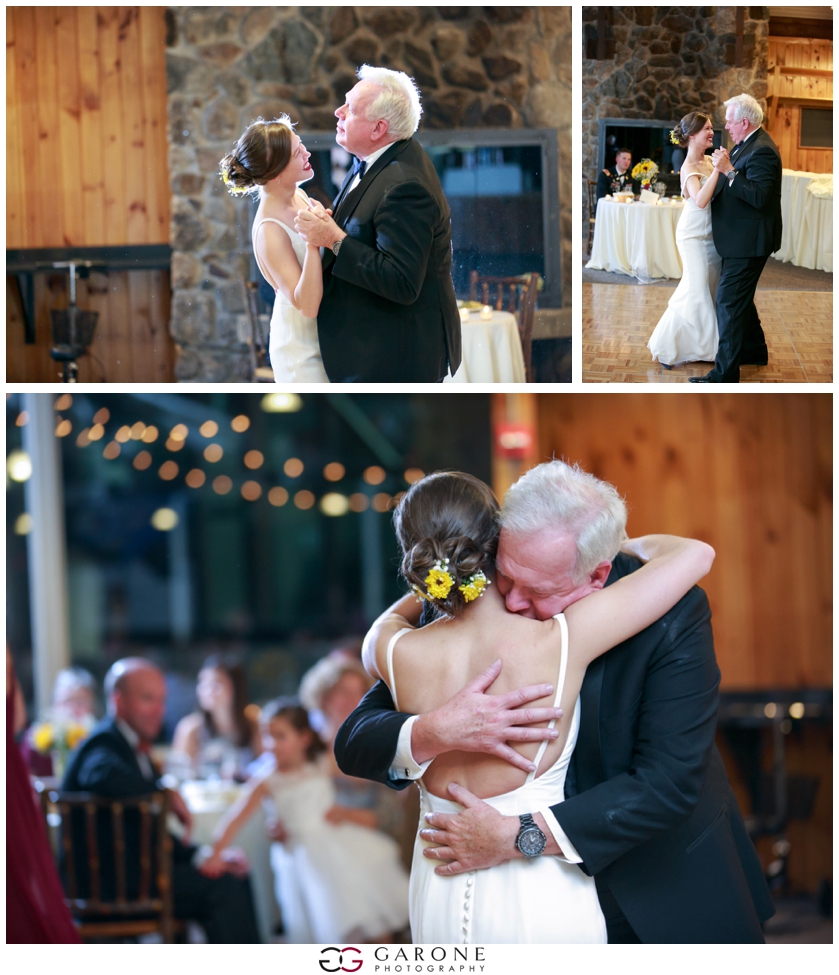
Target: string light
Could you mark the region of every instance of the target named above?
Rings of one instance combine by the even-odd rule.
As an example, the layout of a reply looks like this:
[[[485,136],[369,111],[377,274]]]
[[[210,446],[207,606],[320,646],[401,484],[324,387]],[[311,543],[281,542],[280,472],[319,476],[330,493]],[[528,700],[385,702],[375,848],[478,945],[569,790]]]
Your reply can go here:
[[[32,471],[32,467],[31,460],[28,454],[21,450],[14,450],[8,455],[6,463],[7,473],[11,480],[20,483],[27,481],[31,477]]]
[[[386,479],[386,473],[380,466],[370,466],[363,473],[363,479],[368,485],[375,486],[380,484]]]
[[[176,452],[181,450],[185,445],[185,440],[173,440],[170,436],[165,443],[166,449],[172,452]]]
[[[55,410],[60,412],[67,410],[72,406],[73,400],[71,394],[61,394],[55,401],[54,406]]]
[[[91,442],[89,436],[89,428],[84,428],[79,434],[76,441],[76,446],[83,448],[88,446]]]
[[[391,499],[387,493],[377,493],[372,500],[372,506],[375,511],[382,513],[388,511],[388,507]]]
[[[124,425],[119,428],[114,435],[115,440],[120,443],[126,443],[130,438],[130,427]],[[99,439],[95,437],[92,439]]]
[[[294,496],[294,505],[301,510],[307,510],[313,507],[316,499],[313,493],[307,490],[300,490]]]
[[[303,404],[300,396],[296,393],[282,393],[266,394],[261,401],[261,409],[265,412],[272,413],[295,412],[300,410]]]
[[[264,455],[258,450],[249,450],[244,457],[244,463],[246,467],[252,470],[256,470],[262,466],[264,462]]]
[[[223,450],[221,446],[215,443],[207,446],[204,451],[204,458],[210,463],[215,463],[221,460],[223,456]]]
[[[212,487],[215,493],[222,495],[228,494],[232,488],[232,482],[231,478],[225,475],[220,475],[213,480]]]
[[[21,427],[25,426],[29,419],[29,415],[27,411],[22,411],[17,417],[15,423],[17,427]]]
[[[152,456],[150,452],[142,449],[134,458],[133,463],[134,468],[140,471],[146,470],[152,463]]]
[[[332,517],[337,517],[345,515],[349,509],[349,503],[348,499],[345,495],[335,492],[330,492],[323,496],[320,502],[320,509],[326,515]]]
[[[172,480],[178,475],[179,471],[178,464],[171,460],[168,460],[163,463],[159,469],[158,474],[160,478],[167,481]]]
[[[242,433],[248,430],[250,426],[250,419],[244,415],[238,415],[232,419],[230,425],[234,432]]]
[[[72,430],[72,425],[70,421],[66,419],[62,419],[58,424],[55,430],[55,436],[62,438],[70,434]]]
[[[289,498],[289,493],[284,487],[274,486],[268,493],[267,497],[270,504],[276,507],[280,507],[286,504]]]
[[[299,458],[290,458],[284,463],[283,470],[286,475],[291,478],[297,478],[304,472],[304,464]]]
[[[331,482],[337,482],[344,478],[346,471],[345,466],[338,462],[333,462],[326,465],[323,471],[324,478]]]
[[[130,429],[130,436],[132,440],[141,440],[146,428],[144,422],[138,421],[132,425]]]
[[[258,500],[262,493],[262,487],[257,481],[249,480],[244,482],[241,488],[241,494],[244,499],[252,502]]]
[[[169,435],[169,439],[176,441],[183,441],[187,438],[188,432],[187,426],[181,423],[172,428]]]
[[[107,444],[103,450],[103,457],[108,460],[114,460],[120,455],[121,449],[119,443],[112,441]]]
[[[33,525],[33,521],[32,516],[28,513],[25,512],[19,515],[14,524],[14,531],[16,535],[23,536],[27,535],[31,532]]]
[[[789,716],[795,719],[800,719],[804,717],[805,711],[805,705],[800,702],[796,702],[789,706]]]
[[[178,525],[178,515],[173,509],[165,507],[156,510],[151,517],[151,523],[154,528],[159,531],[171,531]]]
[[[413,484],[422,479],[425,475],[421,469],[417,468],[409,468],[404,473],[404,478],[407,483]]]
[[[88,436],[91,441],[97,441],[103,438],[105,432],[103,424],[95,423],[90,429]]]
[[[191,488],[196,489],[202,487],[206,480],[206,474],[201,470],[196,468],[189,471],[186,476],[185,479],[186,484]]]
[[[358,513],[365,511],[369,507],[370,499],[364,493],[354,493],[349,498],[349,506],[352,511]]]
[[[146,427],[146,428],[142,435],[141,440],[145,443],[149,444],[154,442],[158,439],[159,433],[158,428],[152,425],[151,425]]]
[[[218,424],[212,420],[208,420],[203,423],[199,429],[200,434],[207,439],[210,439],[218,433]]]
[[[94,423],[106,424],[110,419],[110,411],[104,407],[98,410],[94,415],[93,420]]]

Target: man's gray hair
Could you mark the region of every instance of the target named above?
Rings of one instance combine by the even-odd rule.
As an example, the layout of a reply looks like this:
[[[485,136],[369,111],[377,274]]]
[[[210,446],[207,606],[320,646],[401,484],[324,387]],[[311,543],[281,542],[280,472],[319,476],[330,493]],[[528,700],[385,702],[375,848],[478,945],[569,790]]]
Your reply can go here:
[[[358,71],[358,79],[371,83],[379,89],[379,93],[372,98],[366,108],[367,121],[387,120],[388,124],[388,132],[398,140],[409,139],[417,129],[422,112],[420,101],[420,93],[413,80],[403,72],[364,64]]]
[[[763,120],[764,114],[757,100],[752,96],[746,93],[742,93],[729,99],[724,102],[724,106],[734,106],[734,116],[733,121],[739,121],[745,118],[754,126],[760,126]]]
[[[572,466],[560,460],[553,460],[531,469],[508,490],[500,514],[503,531],[518,536],[534,535],[547,529],[558,529],[575,537],[577,553],[571,577],[575,583],[582,583],[600,563],[613,561],[624,538],[627,515],[625,503],[613,486],[584,471],[577,465]]]

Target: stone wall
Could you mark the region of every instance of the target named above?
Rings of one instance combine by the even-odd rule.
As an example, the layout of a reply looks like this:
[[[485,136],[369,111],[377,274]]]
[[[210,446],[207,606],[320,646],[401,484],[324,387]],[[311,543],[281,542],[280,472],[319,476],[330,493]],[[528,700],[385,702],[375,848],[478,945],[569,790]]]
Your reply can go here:
[[[690,111],[703,110],[713,115],[716,127],[724,124],[725,115],[724,100],[742,92],[751,93],[766,109],[769,7],[745,7],[743,67],[734,67],[735,23],[736,7],[678,7],[609,7],[611,23],[606,35],[614,45],[614,57],[603,61],[585,57],[587,47],[591,54],[597,27],[597,7],[583,7],[583,68],[582,153],[583,175],[593,180],[597,172],[598,120],[605,118],[652,119],[674,123]]]
[[[247,351],[237,338],[237,323],[244,310],[239,278],[248,268],[247,203],[229,198],[217,176],[218,162],[251,120],[287,112],[302,130],[334,131],[334,111],[356,79],[355,71],[363,62],[404,70],[415,78],[423,96],[423,128],[557,128],[559,135],[562,257],[565,305],[571,301],[571,7],[172,7],[167,9],[167,70],[169,114],[169,164],[172,193],[172,333],[180,351],[176,372],[181,381],[238,381],[248,379]]]

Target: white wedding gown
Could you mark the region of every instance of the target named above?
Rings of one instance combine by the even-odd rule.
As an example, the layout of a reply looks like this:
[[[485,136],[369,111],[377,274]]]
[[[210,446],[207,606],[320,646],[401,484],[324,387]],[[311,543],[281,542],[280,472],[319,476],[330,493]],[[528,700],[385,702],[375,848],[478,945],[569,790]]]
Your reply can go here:
[[[657,324],[648,343],[653,358],[667,365],[694,361],[713,362],[716,357],[718,338],[715,299],[720,276],[721,259],[714,246],[712,234],[712,218],[710,202],[703,210],[692,199],[687,199],[675,233],[683,269],[680,283],[669,301],[667,310]],[[703,186],[708,177],[699,174]],[[685,177],[692,174],[683,170],[682,185]]]
[[[428,845],[416,834],[410,886],[410,913],[413,942],[424,944],[549,943],[607,943],[606,927],[593,878],[585,875],[579,867],[553,856],[509,860],[495,867],[447,877],[438,876],[433,870],[440,862],[423,858],[422,851]],[[566,745],[556,763],[536,779],[533,772],[519,789],[484,800],[507,817],[532,812],[562,802],[567,769],[575,746],[580,722],[580,703],[577,699]],[[428,792],[421,781],[420,827],[427,812],[459,813],[461,805]],[[562,627],[563,649],[554,704],[558,707],[564,684],[567,660],[568,634],[564,614],[556,617]],[[406,630],[399,630],[391,640],[386,654],[394,703],[398,708],[392,668],[392,654],[396,641]],[[535,760],[537,767],[548,742],[543,742]]]
[[[349,938],[376,938],[405,927],[408,913],[408,876],[401,863],[398,845],[392,838],[377,830],[350,823],[331,824],[324,817],[328,809],[337,803],[332,777],[321,765],[308,764],[298,772],[283,774],[275,771],[265,781],[278,817],[289,835],[285,842],[271,844],[271,861],[286,938],[291,943],[343,944]]]
[[[281,291],[276,290],[274,306],[270,325],[269,354],[276,383],[329,383],[323,365],[318,342],[317,319],[306,317],[288,301]],[[271,279],[260,262],[254,238],[259,228],[268,221],[277,224],[287,232],[302,268],[307,245],[301,236],[284,223],[274,218],[265,218],[253,227],[253,249],[260,271],[270,284]]]

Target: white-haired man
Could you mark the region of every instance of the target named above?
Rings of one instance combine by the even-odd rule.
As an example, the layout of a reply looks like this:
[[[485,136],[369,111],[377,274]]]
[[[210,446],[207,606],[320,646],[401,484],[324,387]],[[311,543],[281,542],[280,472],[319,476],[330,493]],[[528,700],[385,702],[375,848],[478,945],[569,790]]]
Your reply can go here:
[[[716,306],[719,343],[714,369],[704,377],[691,377],[690,382],[709,383],[739,382],[741,365],[767,365],[768,351],[754,299],[757,284],[768,257],[781,246],[782,230],[781,201],[782,162],[778,148],[761,125],[763,113],[757,101],[746,93],[726,100],[726,128],[735,144],[734,150],[717,149],[712,157],[715,167],[725,178],[719,178],[712,203],[712,223],[714,244],[722,259],[721,275],[717,291]]]
[[[345,103],[337,109],[337,142],[358,159],[333,203],[334,218],[318,206],[299,212],[295,226],[308,243],[323,247],[323,295],[318,315],[318,337],[325,370],[331,382],[438,382],[459,367],[461,356],[460,322],[451,276],[452,253],[450,212],[433,164],[413,136],[421,115],[419,92],[405,73],[365,65],[358,71],[360,81],[347,93]]]
[[[544,837],[536,855],[559,855],[594,876],[611,943],[725,943],[762,941],[761,923],[774,913],[771,898],[714,743],[719,678],[706,595],[696,587],[651,627],[610,650],[588,667],[580,695],[580,728],[563,795],[550,808],[527,810]],[[626,508],[613,486],[558,460],[531,469],[507,494],[502,511],[495,580],[511,611],[544,621],[641,565],[618,551],[626,520]],[[348,774],[377,779],[399,789],[437,755],[454,749],[492,753],[528,770],[528,764],[507,742],[544,739],[551,733],[532,725],[555,716],[550,708],[521,708],[545,694],[544,685],[499,695],[484,694],[500,672],[495,664],[440,709],[416,717],[395,713],[385,684],[377,683],[339,731],[334,749],[340,768]],[[420,836],[430,844],[424,855],[442,861],[436,872],[447,875],[489,867],[522,855],[516,842],[521,830],[534,828],[519,817],[503,815],[459,786],[450,786],[451,797],[465,808],[458,814],[429,813]]]

